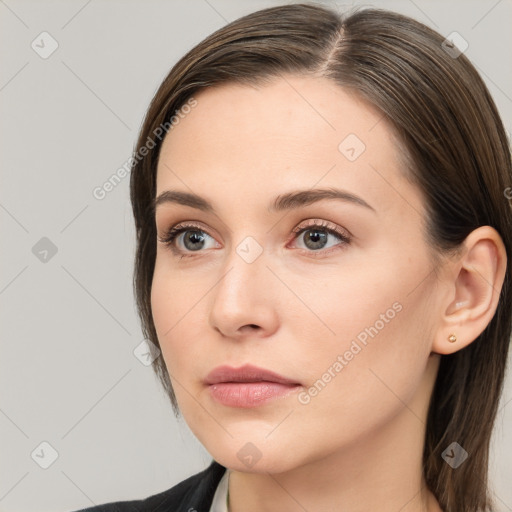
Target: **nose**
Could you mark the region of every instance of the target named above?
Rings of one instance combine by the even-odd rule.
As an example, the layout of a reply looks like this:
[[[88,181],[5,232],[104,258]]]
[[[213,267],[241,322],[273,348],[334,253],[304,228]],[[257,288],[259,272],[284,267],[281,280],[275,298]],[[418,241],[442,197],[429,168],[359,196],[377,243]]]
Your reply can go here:
[[[278,320],[276,280],[271,271],[267,268],[265,254],[261,254],[255,261],[249,263],[239,256],[234,248],[224,267],[223,275],[212,291],[209,319],[210,325],[225,337],[235,339],[239,339],[249,336],[261,338],[269,336],[277,330]]]

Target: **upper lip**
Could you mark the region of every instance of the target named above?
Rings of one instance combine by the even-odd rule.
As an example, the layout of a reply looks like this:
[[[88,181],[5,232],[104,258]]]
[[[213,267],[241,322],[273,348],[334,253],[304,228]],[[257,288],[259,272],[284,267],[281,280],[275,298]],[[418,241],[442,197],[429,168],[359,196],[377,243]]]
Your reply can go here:
[[[204,382],[209,385],[213,384],[229,382],[262,382],[262,381],[279,383],[284,384],[293,384],[298,385],[299,383],[266,369],[257,367],[249,364],[247,364],[238,368],[234,368],[226,365],[214,368],[207,376]]]

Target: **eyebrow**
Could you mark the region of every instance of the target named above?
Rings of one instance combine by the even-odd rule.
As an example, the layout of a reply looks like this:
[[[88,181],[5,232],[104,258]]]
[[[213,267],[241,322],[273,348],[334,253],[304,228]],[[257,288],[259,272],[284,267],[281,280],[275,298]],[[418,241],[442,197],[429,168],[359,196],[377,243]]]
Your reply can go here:
[[[354,194],[344,190],[333,188],[327,188],[323,189],[315,189],[295,191],[280,195],[273,200],[269,206],[269,212],[280,212],[295,209],[312,204],[319,201],[331,199],[339,200],[364,207],[376,213],[376,210],[362,198]],[[193,193],[185,192],[174,190],[168,190],[161,193],[153,202],[153,212],[156,212],[157,207],[162,204],[173,203],[191,207],[205,212],[216,213],[211,203],[200,196]]]

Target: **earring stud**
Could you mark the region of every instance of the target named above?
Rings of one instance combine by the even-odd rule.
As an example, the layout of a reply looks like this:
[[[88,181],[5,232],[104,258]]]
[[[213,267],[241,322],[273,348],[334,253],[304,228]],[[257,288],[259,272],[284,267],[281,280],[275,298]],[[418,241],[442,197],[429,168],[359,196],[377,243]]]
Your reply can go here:
[[[452,343],[453,343],[457,341],[457,338],[455,334],[450,334],[448,337],[448,341]]]

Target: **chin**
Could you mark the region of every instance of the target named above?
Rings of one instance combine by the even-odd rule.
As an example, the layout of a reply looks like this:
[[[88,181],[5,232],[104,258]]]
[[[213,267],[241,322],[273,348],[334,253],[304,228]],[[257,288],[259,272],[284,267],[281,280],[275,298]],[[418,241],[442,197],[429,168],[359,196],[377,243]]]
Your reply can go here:
[[[213,458],[222,465],[232,470],[245,473],[260,474],[275,474],[284,473],[295,468],[295,464],[286,461],[280,460],[278,456],[273,455],[268,457],[263,457],[256,462],[252,464],[248,462],[243,462],[236,456],[225,453]]]
[[[273,474],[283,473],[294,469],[303,463],[297,450],[292,447],[287,447],[285,443],[281,443],[276,439],[277,442],[272,443],[262,437],[254,436],[237,436],[224,443],[206,443],[205,446],[207,450],[218,463],[233,470],[246,473]]]

